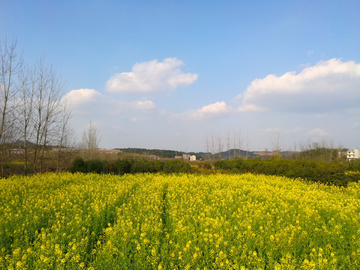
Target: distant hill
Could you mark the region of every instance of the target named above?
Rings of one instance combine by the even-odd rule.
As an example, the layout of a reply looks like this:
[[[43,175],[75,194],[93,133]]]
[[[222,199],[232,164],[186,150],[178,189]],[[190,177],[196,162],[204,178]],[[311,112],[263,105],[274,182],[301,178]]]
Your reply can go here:
[[[281,151],[279,157],[293,160],[305,160],[320,161],[331,162],[338,158],[339,153],[339,149],[325,148],[316,147],[313,149],[308,149],[300,152],[296,151]],[[219,160],[220,156],[219,153],[211,154],[213,153],[199,152],[190,152],[170,150],[158,149],[134,148],[116,148],[117,150],[121,150],[125,153],[133,153],[141,155],[155,155],[161,158],[173,158],[176,156],[181,156],[184,154],[196,155],[196,160]],[[231,149],[230,151],[226,150],[221,152],[221,160],[228,160],[230,155],[230,159],[239,158],[254,158],[259,157],[265,159],[270,159],[279,154],[275,151],[250,151],[235,149]],[[346,148],[341,150],[346,153]],[[346,159],[346,155],[342,157]]]
[[[229,159],[229,153],[230,155],[230,159],[236,158],[240,158],[238,157],[244,158],[248,157],[249,158],[254,158],[259,156],[261,156],[254,153],[257,151],[248,151],[236,149],[230,149],[230,151],[226,150],[221,152],[221,159]],[[215,159],[219,159],[219,153],[215,153],[214,155],[210,153],[208,154],[204,152],[200,152],[199,154],[204,158],[202,159],[209,159],[207,158],[213,159],[213,156],[215,156]]]
[[[135,148],[115,148],[115,150],[120,150],[124,152],[125,153],[135,153],[141,155],[155,155],[161,158],[173,158],[176,156],[181,156],[184,154],[196,155],[197,159],[199,159],[202,157],[199,153],[178,151],[173,150],[155,149]]]
[[[176,156],[181,156],[184,154],[196,155],[198,161],[201,157],[204,160],[209,159],[213,159],[213,154],[210,153],[208,154],[204,152],[190,152],[170,150],[158,149],[134,148],[116,148],[113,150],[120,150],[126,153],[132,153],[142,155],[155,155],[161,158],[173,158]],[[261,157],[266,156],[261,154],[266,152],[254,151],[248,151],[236,149],[230,149],[230,158],[233,159],[235,154],[236,159],[240,157],[244,158],[248,157],[249,158]],[[221,159],[229,159],[229,151],[222,151],[221,154]],[[215,153],[215,159],[219,159],[219,153]],[[270,153],[267,154],[270,155]]]
[[[18,140],[14,142],[14,147],[17,147],[22,148],[24,145],[24,140]],[[30,141],[26,140],[26,143],[27,147],[35,147],[36,145],[36,144]]]

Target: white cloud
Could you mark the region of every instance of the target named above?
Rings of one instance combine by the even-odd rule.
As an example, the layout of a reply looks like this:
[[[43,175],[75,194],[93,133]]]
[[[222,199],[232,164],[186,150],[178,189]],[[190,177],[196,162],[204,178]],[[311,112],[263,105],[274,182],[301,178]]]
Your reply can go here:
[[[324,136],[328,135],[328,131],[327,133],[324,129],[319,128],[315,128],[317,129],[314,129],[306,133],[305,135],[310,136],[314,135],[317,136]]]
[[[136,63],[133,67],[131,72],[124,72],[116,74],[109,79],[106,83],[106,89],[111,92],[140,92],[145,93],[170,90],[173,90],[180,86],[186,86],[196,81],[198,77],[198,74],[190,73],[184,73],[179,67],[183,65],[182,61],[176,58],[166,58],[162,63],[155,59],[148,62]]]
[[[141,101],[135,101],[129,102],[115,99],[109,96],[104,95],[97,91],[93,89],[80,89],[71,91],[64,97],[69,100],[74,108],[75,114],[84,116],[89,115],[113,115],[120,114],[125,112],[151,110],[156,108],[155,104],[151,100]]]
[[[304,68],[298,75],[294,72],[289,72],[279,77],[273,74],[269,75],[263,79],[256,79],[248,86],[246,92],[237,97],[241,100],[240,111],[247,111],[266,110],[296,112],[313,112],[320,113],[341,110],[347,110],[350,108],[358,108],[360,104],[360,65],[352,61],[343,62],[339,59],[330,59],[332,60],[318,62],[315,66]]]
[[[203,120],[218,117],[229,113],[233,111],[232,107],[227,105],[224,100],[220,102],[218,102],[201,107],[203,108],[189,110],[182,113],[174,114],[168,116],[172,120]]]
[[[238,107],[238,111],[243,112],[258,112],[265,111],[266,109],[262,107],[257,106],[252,104],[247,104],[245,105],[241,105]]]
[[[218,102],[204,106],[200,109],[188,111],[189,116],[191,119],[200,120],[204,119],[211,118],[230,112],[231,108],[223,101],[219,102]]]
[[[73,106],[76,106],[80,104],[91,102],[95,100],[103,99],[103,95],[93,89],[79,89],[77,90],[73,90],[68,93],[65,97],[70,100]]]

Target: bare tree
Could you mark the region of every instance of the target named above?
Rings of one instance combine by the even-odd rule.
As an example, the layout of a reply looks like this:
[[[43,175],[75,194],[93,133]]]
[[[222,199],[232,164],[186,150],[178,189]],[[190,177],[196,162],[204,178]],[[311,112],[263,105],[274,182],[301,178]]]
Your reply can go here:
[[[243,141],[242,138],[241,134],[241,130],[239,130],[238,133],[237,140],[238,140],[237,144],[238,142],[239,156],[240,158],[241,156],[241,149]]]
[[[209,154],[210,149],[209,136],[207,133],[206,138],[206,154],[205,158],[206,160],[210,160],[210,152]]]
[[[215,150],[216,152],[215,148],[215,144],[214,135],[212,131],[211,138],[211,145],[212,159],[215,159]]]
[[[61,109],[62,111],[60,115],[60,120],[58,124],[58,135],[56,139],[56,145],[58,146],[57,150],[56,161],[56,172],[58,173],[62,170],[61,166],[61,162],[65,159],[66,155],[71,157],[74,152],[75,141],[73,136],[74,132],[69,123],[71,116],[71,109],[68,102],[63,98]]]
[[[33,172],[37,173],[38,164],[42,173],[43,169],[43,163],[47,155],[46,153],[50,145],[58,142],[57,138],[65,136],[64,131],[68,132],[68,121],[63,122],[70,117],[70,112],[63,101],[63,97],[64,93],[60,78],[54,71],[51,65],[47,65],[43,58],[34,68],[26,69],[23,64],[22,57],[18,57],[16,53],[16,41],[9,45],[6,40],[0,41],[0,148],[0,156],[1,174],[4,174],[3,166],[13,150],[17,152],[17,157],[23,157],[25,173],[28,171],[28,165],[32,158]],[[19,149],[11,149],[15,144],[16,141]],[[30,149],[29,144],[30,140],[34,146]]]
[[[1,73],[0,84],[0,115],[1,119],[0,124],[0,139],[1,139],[8,125],[8,123],[13,121],[10,116],[15,108],[14,103],[18,90],[15,84],[15,77],[22,68],[22,57],[18,57],[16,53],[16,42],[13,42],[10,46],[7,44],[7,40],[0,40]]]
[[[231,153],[230,146],[230,131],[228,127],[227,132],[227,141],[228,155],[228,160],[232,159],[231,158],[231,154],[230,156]]]
[[[218,157],[220,161],[222,159],[222,155],[223,145],[221,134],[219,134],[218,139],[218,153],[219,151]]]
[[[236,159],[236,151],[237,151],[236,147],[237,139],[237,134],[234,128],[233,133],[233,147],[234,151],[233,155],[233,159]]]
[[[245,159],[248,159],[249,150],[249,146],[250,142],[249,133],[247,133],[246,146],[246,155]]]
[[[28,172],[28,165],[30,154],[28,147],[28,143],[31,139],[33,134],[34,128],[32,124],[33,116],[34,102],[35,90],[34,86],[31,82],[31,71],[27,70],[23,70],[19,78],[21,85],[20,90],[19,101],[17,111],[19,122],[19,127],[21,131],[21,142],[23,149],[24,166],[25,174],[29,173]]]
[[[54,140],[58,132],[58,123],[60,120],[62,111],[61,109],[63,93],[62,86],[59,78],[54,71],[51,65],[45,64],[43,58],[34,69],[32,79],[32,83],[35,87],[34,104],[34,116],[33,118],[35,131],[34,136],[35,145],[34,152],[34,158],[33,165],[34,173],[37,172],[37,166],[40,165],[40,172],[42,172],[44,163],[45,153],[48,147]]]
[[[9,146],[14,142],[14,135],[16,135],[16,116],[15,112],[16,104],[16,97],[18,90],[15,77],[21,69],[23,64],[22,57],[18,57],[16,50],[16,41],[9,45],[8,45],[7,40],[0,40],[0,110],[0,158],[1,176],[4,176],[4,164],[9,161],[10,150]]]
[[[280,157],[281,155],[281,151],[282,151],[280,143],[281,137],[280,139],[280,135],[276,135],[278,136],[274,139],[276,140],[272,140],[273,149],[273,153],[274,152],[276,156]]]
[[[96,150],[98,147],[101,139],[99,131],[95,125],[90,121],[89,126],[84,130],[82,138],[82,143],[81,148],[88,151],[89,155],[90,160],[91,159],[95,157]]]

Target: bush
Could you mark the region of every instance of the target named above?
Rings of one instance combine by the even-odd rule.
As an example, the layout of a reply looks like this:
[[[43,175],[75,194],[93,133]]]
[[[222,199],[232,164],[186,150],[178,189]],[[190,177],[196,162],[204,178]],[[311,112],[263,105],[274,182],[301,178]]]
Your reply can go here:
[[[205,162],[203,164],[203,168],[207,170],[208,170],[212,169],[212,167],[209,163]]]
[[[90,160],[86,162],[87,172],[92,173],[96,173],[100,174],[103,173],[103,162],[99,160]]]
[[[200,171],[196,168],[192,168],[189,163],[181,160],[172,160],[164,162],[159,160],[153,161],[142,159],[133,160],[125,159],[119,159],[114,162],[110,163],[107,161],[93,160],[85,161],[81,158],[76,158],[74,162],[70,169],[70,172],[99,173],[97,174],[106,173],[112,173],[121,175],[125,174],[134,173],[155,173],[159,172],[172,173],[194,173]]]
[[[86,172],[86,167],[84,159],[80,157],[77,157],[74,161],[72,165],[69,170],[69,171],[73,173],[78,172]]]
[[[234,163],[234,162],[227,160],[219,160],[214,163],[214,165],[215,169],[220,170],[218,169],[223,170],[231,170],[233,169],[235,164]]]
[[[130,161],[126,159],[118,159],[113,163],[114,169],[114,173],[117,174],[121,175],[130,173],[132,165]]]
[[[131,173],[141,173],[152,172],[151,163],[150,165],[151,161],[145,160],[133,160],[131,169]]]
[[[166,173],[188,173],[192,171],[191,167],[189,163],[181,160],[168,160],[170,161],[166,161],[163,167],[163,172]]]
[[[356,169],[359,163],[353,163],[344,165],[338,162],[331,163],[299,160],[288,160],[276,158],[268,160],[264,160],[260,158],[250,159],[245,160],[240,158],[235,160],[229,161],[224,160],[215,162],[214,166],[218,170],[230,173],[240,173],[247,172],[259,174],[283,176],[291,178],[301,178],[305,180],[326,184],[332,184],[340,186],[346,186],[351,181],[356,181],[358,180],[357,176],[349,174],[345,174],[345,171],[350,167]]]

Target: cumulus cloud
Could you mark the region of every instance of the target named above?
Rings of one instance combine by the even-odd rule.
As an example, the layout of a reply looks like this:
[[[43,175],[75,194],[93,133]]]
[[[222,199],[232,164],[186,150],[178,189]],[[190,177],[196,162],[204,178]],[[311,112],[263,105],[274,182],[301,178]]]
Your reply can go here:
[[[296,112],[314,112],[318,113],[335,111],[340,110],[347,110],[350,108],[358,108],[360,104],[360,65],[352,61],[343,62],[339,59],[333,59],[326,61],[319,61],[315,66],[304,68],[298,75],[294,72],[289,72],[279,77],[272,74],[262,79],[256,79],[248,86],[246,92],[237,97],[241,100],[240,111],[253,111],[266,110]]]
[[[200,109],[196,110],[195,113],[198,114],[202,115],[203,114],[216,114],[223,113],[228,111],[228,107],[224,101],[220,101],[222,102],[216,102],[216,103],[204,106]]]
[[[222,102],[218,102],[201,107],[203,108],[189,110],[179,114],[174,114],[169,117],[172,119],[195,120],[203,120],[221,116],[231,112],[233,110],[231,106],[229,106],[224,102],[226,101],[220,101]]]
[[[100,115],[105,114],[112,115],[122,113],[126,111],[135,110],[142,111],[147,110],[151,110],[156,108],[155,104],[151,100],[141,101],[135,101],[129,102],[115,99],[111,97],[104,95],[97,91],[93,89],[79,89],[70,91],[65,97],[70,101],[77,115],[91,115],[96,114]]]
[[[170,90],[174,90],[180,86],[186,86],[191,84],[197,80],[199,74],[189,73],[184,73],[180,68],[183,64],[183,62],[176,58],[166,58],[162,63],[155,59],[148,62],[136,63],[133,67],[131,72],[124,72],[116,74],[109,79],[106,83],[106,89],[111,92],[140,92],[145,93]]]
[[[73,106],[76,106],[85,103],[91,102],[95,100],[103,99],[103,95],[95,90],[93,89],[79,89],[77,90],[73,90],[68,93],[65,97],[69,100],[70,100]]]

